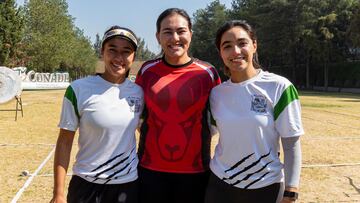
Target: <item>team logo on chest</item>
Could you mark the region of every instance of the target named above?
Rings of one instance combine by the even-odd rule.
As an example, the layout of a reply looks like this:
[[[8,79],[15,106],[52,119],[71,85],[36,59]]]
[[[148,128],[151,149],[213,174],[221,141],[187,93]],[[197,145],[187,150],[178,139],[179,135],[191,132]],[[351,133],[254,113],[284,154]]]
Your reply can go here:
[[[127,101],[130,108],[130,111],[133,112],[138,113],[140,110],[140,106],[141,104],[140,99],[141,98],[137,97],[130,96],[126,98]]]
[[[263,114],[267,112],[266,109],[267,105],[265,97],[262,95],[252,95],[251,107],[251,111],[253,111],[257,113],[261,113]]]

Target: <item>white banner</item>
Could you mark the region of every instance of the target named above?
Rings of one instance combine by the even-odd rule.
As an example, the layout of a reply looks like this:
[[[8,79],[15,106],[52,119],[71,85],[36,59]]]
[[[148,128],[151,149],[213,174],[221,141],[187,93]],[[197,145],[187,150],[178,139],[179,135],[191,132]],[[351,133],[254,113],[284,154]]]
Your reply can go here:
[[[66,72],[62,73],[39,73],[32,70],[28,72],[26,67],[18,67],[11,69],[16,72],[17,72],[20,77],[22,81],[21,86],[23,90],[36,90],[55,89],[66,89],[69,85],[69,73]]]

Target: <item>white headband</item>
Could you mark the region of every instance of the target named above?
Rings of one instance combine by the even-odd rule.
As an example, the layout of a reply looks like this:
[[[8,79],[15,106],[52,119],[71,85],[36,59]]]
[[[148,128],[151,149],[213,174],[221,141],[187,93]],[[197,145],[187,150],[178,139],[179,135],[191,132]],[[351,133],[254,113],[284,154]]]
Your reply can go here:
[[[126,39],[132,43],[135,47],[135,49],[137,48],[138,44],[138,42],[136,38],[132,33],[127,30],[118,28],[119,29],[115,29],[111,30],[104,34],[104,36],[102,42],[103,42],[107,39],[114,36],[119,36]],[[103,47],[103,44],[102,45]]]

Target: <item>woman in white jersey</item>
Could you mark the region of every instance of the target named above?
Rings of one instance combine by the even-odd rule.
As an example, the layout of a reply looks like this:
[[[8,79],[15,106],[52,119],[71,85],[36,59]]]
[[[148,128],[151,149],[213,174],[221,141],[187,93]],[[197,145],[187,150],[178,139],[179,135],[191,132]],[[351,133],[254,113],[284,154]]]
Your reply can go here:
[[[137,173],[138,159],[136,153],[135,131],[138,125],[139,119],[143,107],[143,92],[141,88],[127,79],[128,72],[134,60],[138,43],[135,34],[129,29],[117,26],[113,26],[104,33],[101,49],[102,58],[105,64],[105,72],[100,75],[88,77],[74,81],[67,89],[64,98],[60,122],[59,123],[60,131],[56,147],[54,166],[54,189],[52,202],[96,202],[117,202],[136,203],[138,198]],[[73,173],[68,190],[67,199],[64,191],[65,179],[69,163],[72,145],[75,133],[79,127],[78,150],[76,160],[73,166]]]
[[[225,73],[229,75],[230,79],[212,90],[210,98],[211,111],[220,134],[219,142],[216,147],[215,154],[210,164],[212,173],[207,190],[206,203],[235,202],[262,203],[289,202],[296,202],[300,176],[301,152],[299,137],[304,134],[301,119],[300,105],[296,89],[286,78],[261,70],[259,64],[256,59],[257,41],[254,31],[245,21],[233,20],[226,23],[218,29],[216,37],[216,46],[225,65]],[[284,165],[279,161],[279,144],[280,138],[284,149]],[[282,189],[285,182],[285,191]],[[283,175],[282,169],[284,169],[285,175]]]

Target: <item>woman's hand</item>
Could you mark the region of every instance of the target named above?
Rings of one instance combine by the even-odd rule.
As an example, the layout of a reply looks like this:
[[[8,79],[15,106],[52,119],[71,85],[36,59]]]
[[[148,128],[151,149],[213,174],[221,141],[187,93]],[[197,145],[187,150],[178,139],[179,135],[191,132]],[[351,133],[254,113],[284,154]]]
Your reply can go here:
[[[279,202],[282,203],[294,203],[297,201],[290,199],[292,198],[287,197],[283,197],[283,199]]]
[[[66,203],[67,202],[65,197],[63,196],[65,195],[57,195],[53,197],[50,201],[50,203]]]
[[[298,197],[292,197],[284,196],[280,202],[281,203],[295,203],[297,198]],[[298,192],[298,188],[294,187],[286,186],[285,189],[285,191],[292,192],[298,193],[296,192]]]

